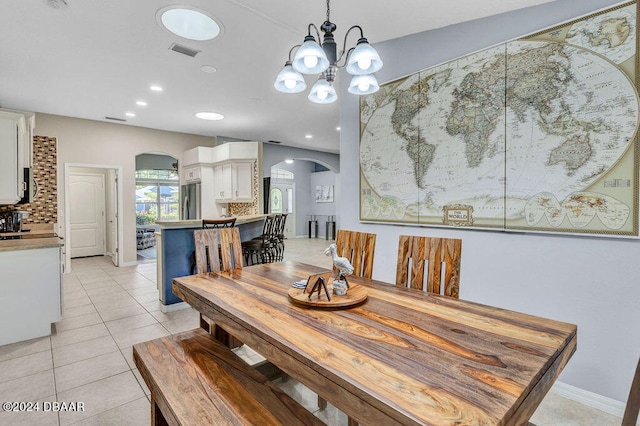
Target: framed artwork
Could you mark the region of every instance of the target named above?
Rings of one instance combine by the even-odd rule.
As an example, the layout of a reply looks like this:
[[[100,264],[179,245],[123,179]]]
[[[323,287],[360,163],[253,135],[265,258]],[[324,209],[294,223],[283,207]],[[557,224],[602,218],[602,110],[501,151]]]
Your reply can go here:
[[[317,203],[324,203],[322,202],[329,203],[334,202],[334,185],[325,185],[323,186],[316,186],[316,197],[315,199]]]

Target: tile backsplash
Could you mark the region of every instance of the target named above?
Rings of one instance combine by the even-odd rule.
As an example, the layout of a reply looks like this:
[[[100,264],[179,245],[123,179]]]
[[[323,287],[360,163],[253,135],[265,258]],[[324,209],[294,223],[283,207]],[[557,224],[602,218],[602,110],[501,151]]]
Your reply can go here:
[[[58,222],[57,213],[57,139],[43,136],[34,136],[33,141],[33,176],[37,184],[38,191],[32,203],[17,205],[6,205],[0,206],[0,212],[19,210],[29,211],[29,217],[22,223],[29,224],[48,224]]]

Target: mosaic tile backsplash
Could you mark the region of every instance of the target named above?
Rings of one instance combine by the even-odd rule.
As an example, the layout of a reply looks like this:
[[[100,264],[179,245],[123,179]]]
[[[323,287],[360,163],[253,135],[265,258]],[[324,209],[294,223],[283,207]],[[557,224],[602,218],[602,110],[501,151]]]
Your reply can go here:
[[[4,205],[0,206],[0,212],[19,210],[24,210],[29,212],[29,217],[22,223],[29,224],[48,224],[57,222],[57,139],[43,136],[34,136],[33,141],[33,176],[38,185],[38,192],[32,203],[17,205]]]

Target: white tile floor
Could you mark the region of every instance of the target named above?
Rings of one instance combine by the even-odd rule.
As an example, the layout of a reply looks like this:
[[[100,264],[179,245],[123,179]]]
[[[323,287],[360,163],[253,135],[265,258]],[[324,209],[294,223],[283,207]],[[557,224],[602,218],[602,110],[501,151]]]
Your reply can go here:
[[[190,308],[163,314],[157,299],[156,278],[156,264],[147,261],[134,267],[115,268],[106,257],[72,259],[72,272],[64,276],[65,295],[65,307],[63,320],[55,325],[55,333],[51,336],[0,347],[0,401],[84,402],[84,412],[56,412],[47,411],[32,412],[18,413],[0,411],[0,425],[146,425],[150,424],[149,393],[132,360],[132,344],[199,327],[199,314]],[[531,420],[538,425],[619,425],[620,419],[550,393]],[[330,268],[331,262],[323,253],[329,242],[321,239],[300,239],[287,240],[285,258]],[[317,410],[316,396],[297,382],[290,380],[280,385],[290,394],[329,425],[347,425],[347,417],[330,405],[326,410]],[[252,363],[261,357],[247,349],[241,349],[241,355]]]

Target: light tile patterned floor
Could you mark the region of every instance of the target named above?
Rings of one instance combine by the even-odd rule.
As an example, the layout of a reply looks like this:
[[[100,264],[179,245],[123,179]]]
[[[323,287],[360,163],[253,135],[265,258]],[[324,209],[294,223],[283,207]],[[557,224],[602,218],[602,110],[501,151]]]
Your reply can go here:
[[[56,331],[52,336],[0,347],[0,401],[84,402],[85,412],[32,412],[22,413],[0,412],[0,425],[148,425],[150,421],[149,392],[132,360],[132,344],[199,327],[199,314],[191,308],[163,314],[157,299],[156,278],[156,264],[147,260],[134,267],[117,268],[110,263],[110,259],[102,257],[72,259],[72,272],[64,276],[64,319],[55,326]],[[538,425],[619,425],[620,419],[550,393],[545,399],[531,421]],[[331,242],[321,239],[298,238],[286,241],[285,260],[295,260],[330,268],[331,260],[322,253]],[[279,384],[297,400],[329,425],[347,425],[347,417],[330,405],[324,410],[317,410],[316,395],[294,380]],[[259,355],[244,346],[239,352],[248,362],[254,363],[262,359]]]

